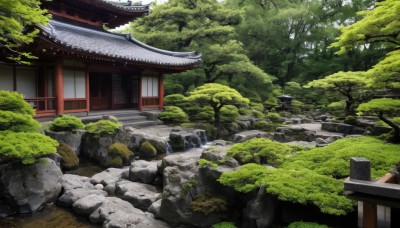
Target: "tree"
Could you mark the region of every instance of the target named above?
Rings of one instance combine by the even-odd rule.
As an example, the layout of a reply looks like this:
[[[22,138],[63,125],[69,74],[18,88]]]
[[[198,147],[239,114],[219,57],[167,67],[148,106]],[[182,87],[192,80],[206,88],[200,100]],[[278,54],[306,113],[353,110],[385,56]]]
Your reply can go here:
[[[204,85],[196,88],[194,91],[190,92],[190,95],[187,97],[188,101],[193,102],[201,106],[205,106],[207,105],[211,106],[214,112],[214,126],[218,128],[221,122],[221,108],[227,105],[232,105],[236,106],[247,105],[249,104],[249,99],[243,97],[239,92],[234,89],[224,85],[213,83],[208,83]]]
[[[155,7],[151,14],[132,23],[129,30],[136,37],[146,43],[164,49],[178,51],[197,51],[203,54],[203,61],[197,69],[167,78],[166,85],[182,84],[185,92],[204,83],[216,82],[221,80],[226,82],[235,87],[239,85],[238,83],[230,83],[236,78],[240,76],[253,83],[253,85],[262,86],[263,88],[261,93],[265,93],[271,85],[271,77],[253,64],[246,55],[242,43],[235,40],[235,29],[233,26],[239,24],[241,20],[241,11],[237,9],[236,10],[224,8],[223,4],[215,0],[195,0],[191,1],[181,0],[172,0],[164,4]]]
[[[351,53],[356,48],[364,45],[375,45],[380,47],[381,49],[386,48],[390,50],[386,57],[375,65],[375,66],[367,72],[380,86],[387,86],[391,87],[395,85],[393,82],[399,82],[400,66],[400,51],[398,50],[400,46],[400,1],[396,0],[377,1],[373,9],[367,11],[363,11],[359,13],[364,18],[348,26],[340,28],[341,34],[331,46],[340,48],[337,54]]]
[[[357,109],[359,111],[363,112],[376,114],[379,118],[381,120],[393,128],[393,133],[392,142],[396,143],[400,143],[400,126],[395,123],[385,116],[385,115],[396,114],[400,113],[400,100],[396,100],[387,98],[383,98],[379,99],[374,99],[366,103],[360,105]]]
[[[355,114],[355,105],[363,101],[367,98],[368,94],[366,89],[370,82],[365,76],[363,72],[339,72],[321,79],[310,81],[305,87],[311,87],[324,89],[328,91],[334,92],[338,92],[346,98],[345,115],[346,116]]]
[[[16,0],[12,1],[0,1],[0,47],[7,58],[18,63],[28,63],[23,60],[35,58],[28,52],[20,51],[19,47],[32,43],[39,30],[33,28],[34,25],[39,24],[44,25],[48,23],[50,16],[45,9],[40,9],[40,0]]]

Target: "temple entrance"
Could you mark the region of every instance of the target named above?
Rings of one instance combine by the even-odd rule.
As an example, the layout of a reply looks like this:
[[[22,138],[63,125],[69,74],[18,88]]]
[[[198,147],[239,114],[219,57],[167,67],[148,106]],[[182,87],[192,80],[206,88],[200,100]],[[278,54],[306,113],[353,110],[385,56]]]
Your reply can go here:
[[[90,73],[89,81],[90,89],[90,109],[93,110],[106,109],[110,109],[111,107],[111,97],[112,93],[111,88],[112,79],[111,74],[107,73]]]

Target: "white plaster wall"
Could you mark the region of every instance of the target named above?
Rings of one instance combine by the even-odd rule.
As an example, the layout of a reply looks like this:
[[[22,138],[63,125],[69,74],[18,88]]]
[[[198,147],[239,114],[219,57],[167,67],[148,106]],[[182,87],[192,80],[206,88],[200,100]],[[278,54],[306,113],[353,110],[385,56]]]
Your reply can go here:
[[[13,76],[13,68],[12,66],[2,65],[0,63],[0,90],[7,90],[12,91],[14,90]]]

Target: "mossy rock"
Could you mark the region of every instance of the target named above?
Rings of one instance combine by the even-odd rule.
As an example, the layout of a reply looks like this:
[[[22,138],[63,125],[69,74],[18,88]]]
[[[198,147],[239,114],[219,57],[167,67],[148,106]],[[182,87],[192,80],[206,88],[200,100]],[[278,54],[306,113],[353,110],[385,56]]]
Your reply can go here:
[[[62,131],[70,131],[74,132],[77,130],[86,128],[85,127],[85,125],[83,124],[81,119],[77,117],[69,115],[62,115],[53,120],[49,126],[49,129],[53,131],[59,132]]]
[[[153,145],[150,142],[146,141],[142,143],[139,150],[140,154],[141,157],[148,158],[152,158],[156,156],[157,155],[157,151]]]
[[[208,194],[203,194],[196,196],[194,200],[192,201],[190,205],[190,209],[191,211],[207,215],[214,213],[219,213],[224,212],[228,209],[226,200],[222,198],[212,196]]]
[[[57,151],[61,156],[61,168],[64,170],[70,170],[78,167],[79,165],[79,159],[73,150],[70,146],[64,143],[60,143],[57,149]]]
[[[125,144],[119,143],[115,143],[111,145],[110,145],[108,149],[109,156],[113,157],[112,158],[112,159],[108,164],[108,166],[115,167],[121,167],[128,162],[129,162],[134,155],[132,151],[128,149],[128,148]]]

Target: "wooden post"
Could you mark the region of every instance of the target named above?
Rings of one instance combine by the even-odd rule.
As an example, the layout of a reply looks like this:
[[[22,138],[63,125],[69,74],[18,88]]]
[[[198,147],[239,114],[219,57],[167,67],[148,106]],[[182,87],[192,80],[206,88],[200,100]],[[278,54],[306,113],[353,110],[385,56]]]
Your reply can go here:
[[[56,112],[58,115],[64,113],[64,87],[63,68],[63,61],[61,57],[60,57],[56,59],[55,64],[55,82],[56,92],[55,90],[56,96]]]
[[[139,88],[138,105],[138,110],[141,111],[142,109],[142,73],[140,73],[139,76],[139,86],[138,84]]]
[[[89,115],[90,109],[90,88],[89,84],[90,86],[89,77],[89,70],[88,66],[86,66],[85,71],[85,84],[86,94],[85,92],[86,100],[86,109],[87,115]]]
[[[376,228],[377,226],[377,205],[373,203],[365,202],[363,202],[363,228]]]
[[[159,109],[162,109],[164,105],[164,77],[162,73],[160,73],[159,80]]]

